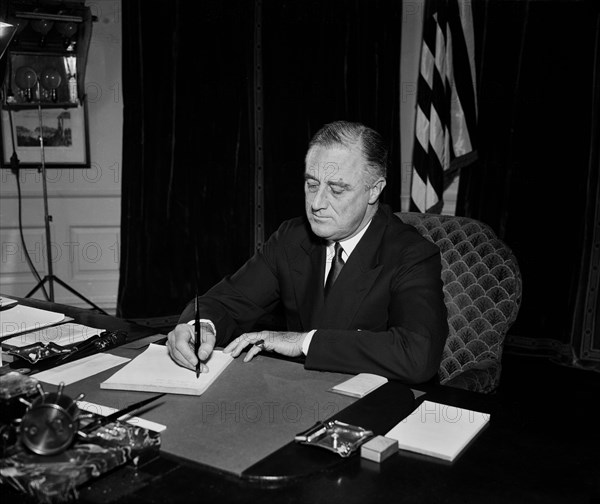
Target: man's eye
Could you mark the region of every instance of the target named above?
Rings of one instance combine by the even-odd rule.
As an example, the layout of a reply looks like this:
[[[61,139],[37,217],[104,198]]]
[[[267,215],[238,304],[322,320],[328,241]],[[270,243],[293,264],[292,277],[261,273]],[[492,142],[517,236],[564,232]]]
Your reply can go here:
[[[340,187],[336,186],[330,186],[330,188],[331,192],[335,195],[341,195],[344,191],[344,189]]]
[[[306,185],[308,191],[311,192],[315,192],[318,190],[319,184],[306,182],[308,183]]]

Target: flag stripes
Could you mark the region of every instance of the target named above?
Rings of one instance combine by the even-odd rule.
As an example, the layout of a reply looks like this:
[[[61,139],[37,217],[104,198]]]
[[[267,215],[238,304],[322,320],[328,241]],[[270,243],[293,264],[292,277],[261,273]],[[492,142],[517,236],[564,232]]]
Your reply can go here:
[[[440,213],[443,206],[443,192],[457,175],[460,168],[472,162],[476,157],[474,136],[476,125],[476,104],[473,53],[473,29],[471,3],[463,0],[426,0],[426,5],[417,92],[417,102],[410,210],[424,212]]]

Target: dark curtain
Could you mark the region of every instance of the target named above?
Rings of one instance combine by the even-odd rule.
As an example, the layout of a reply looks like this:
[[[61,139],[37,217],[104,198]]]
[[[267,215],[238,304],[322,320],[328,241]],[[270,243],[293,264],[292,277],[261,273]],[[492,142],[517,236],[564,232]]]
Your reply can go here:
[[[590,230],[599,226],[597,209],[598,145],[597,121],[600,111],[594,89],[598,71],[598,34],[599,4],[595,1],[491,1],[473,2],[478,72],[480,161],[462,170],[457,209],[457,214],[471,216],[490,224],[514,251],[519,261],[524,281],[522,306],[508,345],[520,346],[528,351],[569,356],[573,352],[575,305],[583,285],[580,281],[583,272],[590,268]]]
[[[251,82],[252,2],[174,1],[161,5],[141,0],[123,1],[123,80],[124,112],[120,282],[117,315],[128,318],[154,317],[179,313],[198,288],[201,293],[245,260],[251,249],[253,176],[249,100],[249,86]]]
[[[585,196],[586,216],[582,239],[579,274],[577,280],[574,308],[574,317],[571,330],[571,338],[573,346],[573,363],[587,367],[593,361],[595,369],[600,370],[600,305],[600,112],[600,54],[600,14],[596,18],[596,34],[595,57],[591,109],[592,113],[591,128],[591,144],[589,160],[586,178],[588,182]]]
[[[391,165],[383,200],[400,210],[400,153],[399,149],[400,45],[402,3],[395,0],[339,0],[323,2],[313,0],[255,1],[173,1],[162,7],[140,0],[123,1],[123,58],[124,134],[120,278],[118,315],[129,319],[177,314],[198,288],[202,292],[241,265],[254,249],[254,225],[263,224],[266,238],[284,219],[304,213],[302,178],[307,141],[323,123],[339,119],[361,121],[381,132],[391,145]],[[254,196],[255,148],[264,151],[264,223],[254,222]],[[261,111],[256,104],[256,76],[261,74],[264,85]],[[257,128],[264,132],[264,143],[257,145]],[[255,50],[261,51],[262,65],[256,66]]]
[[[395,210],[400,210],[400,136],[399,132],[400,66],[402,3],[396,0],[284,0],[263,3],[263,40],[265,95],[265,159],[267,204],[266,231],[273,231],[281,220],[304,213],[302,181],[307,143],[314,133],[325,123],[340,119],[361,122],[379,131],[390,145],[390,167],[387,186],[382,197]]]

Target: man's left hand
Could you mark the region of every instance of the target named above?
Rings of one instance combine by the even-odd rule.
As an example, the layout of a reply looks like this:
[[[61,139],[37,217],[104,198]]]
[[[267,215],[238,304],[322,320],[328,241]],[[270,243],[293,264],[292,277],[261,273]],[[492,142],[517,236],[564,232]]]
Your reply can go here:
[[[308,333],[288,332],[263,331],[259,332],[246,333],[229,343],[224,349],[224,353],[231,353],[232,357],[237,357],[247,346],[252,345],[244,358],[244,362],[248,362],[255,356],[263,350],[276,352],[289,357],[296,357],[302,355],[302,344]],[[263,343],[260,347],[255,344],[261,341],[262,339]]]

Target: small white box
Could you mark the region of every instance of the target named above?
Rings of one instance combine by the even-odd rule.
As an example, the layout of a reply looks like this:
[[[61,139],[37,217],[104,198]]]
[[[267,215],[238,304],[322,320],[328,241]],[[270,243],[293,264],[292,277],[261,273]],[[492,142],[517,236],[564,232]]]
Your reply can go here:
[[[378,435],[361,446],[361,457],[379,463],[383,462],[387,458],[399,450],[398,441],[384,436]]]

